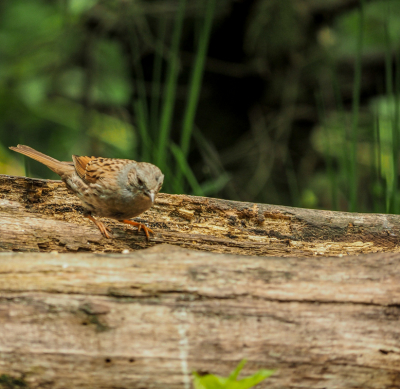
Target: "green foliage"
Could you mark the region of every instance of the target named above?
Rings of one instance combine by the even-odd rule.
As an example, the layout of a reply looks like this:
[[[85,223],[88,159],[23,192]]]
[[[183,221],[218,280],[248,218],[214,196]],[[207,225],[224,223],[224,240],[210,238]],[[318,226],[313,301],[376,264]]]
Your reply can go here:
[[[187,91],[187,106],[180,119],[176,111],[177,93],[181,72],[180,56],[182,33],[188,5],[186,0],[180,0],[175,12],[165,14],[153,7],[154,15],[146,9],[146,2],[134,2],[91,0],[69,0],[61,2],[48,2],[44,0],[17,0],[2,4],[0,31],[0,132],[1,144],[25,143],[61,159],[72,154],[84,154],[136,159],[156,163],[166,175],[164,190],[171,193],[214,194],[228,182],[229,176],[223,172],[213,177],[207,177],[201,185],[187,162],[192,135],[215,8],[217,0],[209,0],[198,8],[197,54],[193,62],[193,73]],[[23,174],[22,159],[0,147],[0,172]],[[141,56],[150,49],[154,52],[153,75],[150,95]],[[47,169],[32,161],[26,161],[35,176],[55,177]],[[181,136],[173,142],[173,127],[182,120]],[[148,28],[149,22],[158,27],[155,35]],[[97,24],[94,28],[87,24],[92,20]],[[110,38],[110,31],[118,36]]]
[[[387,44],[387,34],[395,47],[400,47],[400,25],[399,21],[400,15],[400,2],[397,0],[386,0],[383,2],[372,2],[364,4],[364,12],[365,22],[362,27],[364,38],[364,52],[369,54],[383,51]],[[345,14],[337,20],[335,25],[336,45],[335,49],[338,56],[343,56],[354,55],[355,49],[360,31],[359,20],[359,9],[354,10]]]
[[[332,44],[331,61],[331,83],[337,109],[327,112],[324,101],[324,89],[317,97],[321,125],[315,131],[312,138],[314,148],[324,157],[327,171],[314,175],[308,188],[303,190],[304,198],[308,201],[312,198],[310,194],[319,199],[319,205],[331,209],[349,210],[361,212],[370,211],[385,213],[400,213],[400,193],[398,184],[400,135],[400,55],[396,53],[400,47],[400,40],[397,32],[400,25],[400,2],[390,0],[383,3],[373,3],[361,2],[361,8],[339,17],[332,35],[336,38]],[[360,102],[362,85],[361,81],[365,79],[364,72],[364,59],[366,54],[374,53],[384,58],[385,64],[385,86],[378,97],[371,99],[368,105],[363,107]],[[344,56],[351,54],[355,60],[352,101],[352,110],[346,109],[340,93],[340,85],[335,64]]]
[[[315,3],[299,7],[291,0],[259,0],[250,8],[243,35],[244,61],[235,63],[209,61],[210,72],[233,73],[237,80],[254,75],[267,86],[263,96],[249,110],[249,129],[235,144],[215,146],[207,139],[223,125],[228,126],[237,118],[229,109],[221,113],[225,101],[208,108],[216,127],[196,128],[196,119],[206,59],[213,23],[218,31],[230,0],[152,2],[111,0],[13,0],[0,3],[0,173],[56,178],[46,167],[28,159],[24,166],[22,157],[10,152],[6,146],[24,142],[59,159],[69,158],[72,153],[135,159],[157,163],[166,175],[164,190],[171,193],[188,193],[213,196],[220,195],[235,199],[354,211],[400,212],[399,167],[400,129],[400,1],[360,2],[362,6],[340,12],[322,28],[309,18]],[[310,140],[307,128],[303,160],[296,157],[303,134],[293,132],[293,121],[309,117],[310,89],[316,94],[320,120]],[[371,58],[374,65],[384,63],[381,79],[375,79],[365,72],[366,63],[371,70]],[[193,33],[194,55],[181,57]],[[338,0],[325,0],[324,7],[335,9]],[[379,96],[373,99],[363,93],[367,90]],[[320,88],[315,88],[316,80],[320,80]],[[309,39],[315,31],[315,42]],[[194,165],[192,151],[196,151]]]
[[[220,175],[210,181],[200,184],[187,161],[193,132],[195,115],[197,108],[205,62],[215,8],[216,0],[210,0],[206,2],[202,26],[198,35],[198,49],[193,65],[193,71],[187,94],[188,94],[187,104],[183,114],[182,127],[179,144],[172,142],[171,135],[178,82],[180,43],[185,13],[186,0],[180,0],[178,10],[174,24],[170,51],[168,57],[168,65],[166,71],[166,84],[162,95],[159,86],[162,69],[162,53],[157,51],[154,63],[154,71],[153,76],[154,80],[152,100],[148,106],[143,84],[144,80],[139,79],[137,84],[138,98],[134,103],[135,114],[138,119],[138,126],[141,139],[142,160],[149,158],[155,162],[165,174],[166,191],[172,193],[184,193],[188,191],[196,195],[203,195],[207,193],[214,193],[227,183],[227,174]],[[165,31],[164,22],[160,21],[159,31]],[[139,74],[143,74],[143,69],[139,69]]]
[[[237,378],[240,372],[244,366],[247,360],[242,360],[238,365],[234,371],[227,378],[221,377],[211,374],[204,375],[202,376],[197,373],[193,373],[194,379],[194,385],[195,389],[248,389],[253,387],[265,379],[271,376],[275,371],[273,370],[265,370],[263,369],[252,375],[239,380]]]
[[[9,389],[26,388],[28,387],[26,383],[23,379],[18,379],[8,375],[4,374],[3,374],[1,375],[0,376],[0,389]]]
[[[93,37],[81,27],[98,1],[75,1],[57,2],[16,0],[2,4],[0,31],[0,55],[2,59],[0,66],[0,138],[3,145],[26,143],[61,159],[72,154],[92,154],[133,158],[132,154],[136,147],[135,131],[123,108],[128,101],[131,91],[125,58],[120,44],[114,40],[106,39],[101,36]],[[0,160],[5,161],[0,167],[1,173],[24,174],[20,158],[5,149],[0,149]],[[29,160],[35,176],[56,177],[44,167]]]

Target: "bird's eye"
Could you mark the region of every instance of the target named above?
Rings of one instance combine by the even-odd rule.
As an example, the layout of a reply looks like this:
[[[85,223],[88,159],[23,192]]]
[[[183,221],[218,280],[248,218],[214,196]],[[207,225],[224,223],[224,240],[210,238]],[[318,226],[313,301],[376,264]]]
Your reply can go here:
[[[144,184],[143,180],[142,180],[139,178],[138,177],[138,182],[139,186],[143,186]]]

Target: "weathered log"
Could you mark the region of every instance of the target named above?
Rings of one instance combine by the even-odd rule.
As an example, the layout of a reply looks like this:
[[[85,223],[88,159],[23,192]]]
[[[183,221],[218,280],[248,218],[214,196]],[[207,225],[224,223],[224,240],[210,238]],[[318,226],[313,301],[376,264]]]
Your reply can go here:
[[[304,209],[281,206],[248,203],[192,196],[160,194],[154,207],[135,220],[146,221],[157,234],[147,243],[143,235],[137,235],[132,228],[108,219],[102,221],[112,229],[115,239],[104,239],[94,225],[82,216],[80,202],[75,196],[69,193],[61,181],[42,180],[0,175],[0,251],[47,251],[70,252],[82,251],[95,252],[115,252],[130,251],[163,243],[178,245],[183,247],[208,251],[249,255],[301,256],[320,255],[340,255],[376,252],[399,252],[400,215],[361,214]]]
[[[244,374],[250,374],[261,368],[274,368],[277,372],[257,388],[340,388],[391,389],[400,388],[400,253],[322,258],[313,257],[301,258],[258,257],[200,252],[163,245],[128,254],[114,254],[0,253],[0,388],[3,381],[22,384],[3,387],[98,389],[124,388],[185,389],[190,387],[190,372],[194,370],[227,375],[243,357],[249,359]]]
[[[79,201],[58,181],[37,180],[18,177],[0,176],[0,251],[27,251],[23,253],[0,253],[0,387],[57,388],[189,388],[191,370],[227,375],[242,357],[250,360],[244,373],[251,373],[260,368],[277,368],[276,374],[258,387],[263,388],[400,388],[400,253],[325,258],[314,255],[337,255],[385,251],[399,252],[400,217],[393,215],[364,215],[245,203],[188,196],[160,194],[155,207],[142,216],[157,233],[149,242],[126,226],[104,219],[114,233],[115,239],[104,239],[95,227],[81,215]],[[245,255],[231,255],[191,251],[159,244],[165,242],[196,249]],[[82,253],[77,251],[121,253],[155,245],[148,250],[127,254],[104,254]],[[303,257],[297,258],[259,257],[269,255]]]

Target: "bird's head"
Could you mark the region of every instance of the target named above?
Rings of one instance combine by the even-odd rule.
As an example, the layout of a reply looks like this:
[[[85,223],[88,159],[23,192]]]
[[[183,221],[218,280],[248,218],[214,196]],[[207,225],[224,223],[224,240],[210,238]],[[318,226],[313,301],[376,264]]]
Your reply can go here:
[[[152,164],[144,162],[135,164],[137,165],[131,168],[128,173],[128,185],[130,189],[134,192],[142,194],[149,197],[152,203],[154,203],[155,197],[160,190],[163,184],[164,176],[161,171],[158,167]]]

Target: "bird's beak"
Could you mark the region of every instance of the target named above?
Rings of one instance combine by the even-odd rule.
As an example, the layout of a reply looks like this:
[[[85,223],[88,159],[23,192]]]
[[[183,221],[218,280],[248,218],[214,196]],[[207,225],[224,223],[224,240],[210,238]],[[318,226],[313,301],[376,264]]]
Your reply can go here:
[[[150,191],[146,191],[145,194],[150,197],[150,198],[153,204],[155,200],[155,194],[153,190]]]

